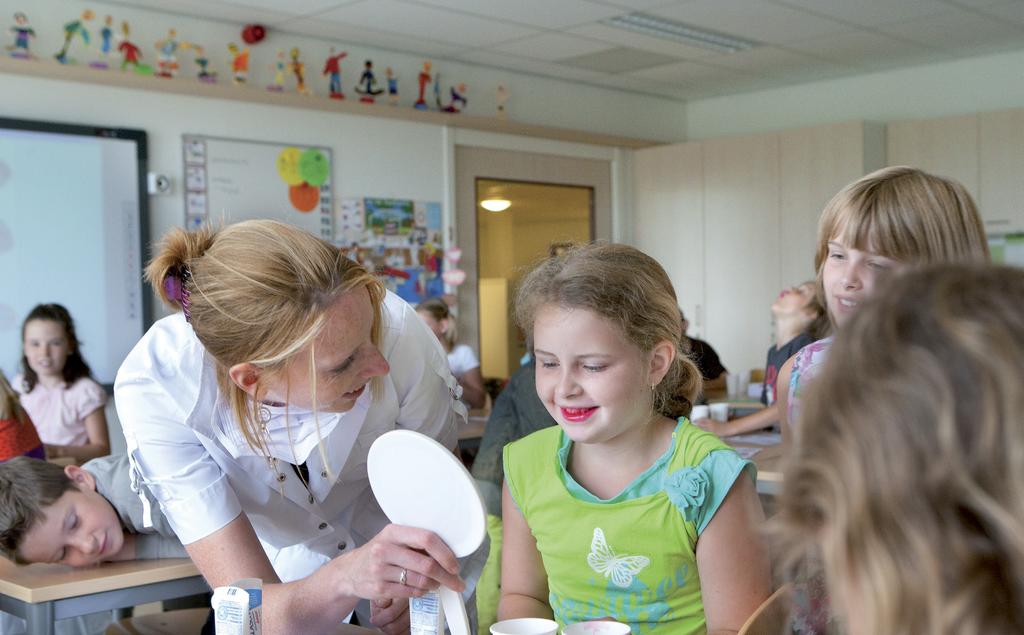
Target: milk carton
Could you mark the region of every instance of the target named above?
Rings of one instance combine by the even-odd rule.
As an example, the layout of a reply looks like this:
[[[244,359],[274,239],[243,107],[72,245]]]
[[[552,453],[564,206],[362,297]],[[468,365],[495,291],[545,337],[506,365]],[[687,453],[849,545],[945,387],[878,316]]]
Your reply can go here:
[[[211,603],[215,619],[216,635],[262,635],[262,583],[260,579],[241,579],[230,586],[218,587],[214,591]]]

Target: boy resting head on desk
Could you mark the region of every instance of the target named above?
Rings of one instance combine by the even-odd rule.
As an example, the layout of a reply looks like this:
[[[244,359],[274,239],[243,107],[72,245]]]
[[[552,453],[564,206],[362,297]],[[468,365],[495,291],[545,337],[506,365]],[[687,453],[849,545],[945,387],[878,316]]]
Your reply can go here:
[[[140,496],[131,490],[127,455],[99,457],[80,466],[71,465],[64,467],[38,459],[19,457],[0,463],[0,554],[20,564],[39,562],[64,564],[76,567],[92,565],[104,561],[188,557],[149,490],[142,490],[150,503],[151,527],[144,523],[145,512]]]

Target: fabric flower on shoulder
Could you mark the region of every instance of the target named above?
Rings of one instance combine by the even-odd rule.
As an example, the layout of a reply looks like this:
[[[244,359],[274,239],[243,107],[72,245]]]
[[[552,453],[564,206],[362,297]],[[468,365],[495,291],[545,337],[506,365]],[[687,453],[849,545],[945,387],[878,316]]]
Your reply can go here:
[[[699,467],[685,467],[670,474],[665,483],[665,490],[670,500],[680,511],[686,521],[692,522],[696,520],[699,511],[703,505],[708,491],[710,479],[705,471]]]

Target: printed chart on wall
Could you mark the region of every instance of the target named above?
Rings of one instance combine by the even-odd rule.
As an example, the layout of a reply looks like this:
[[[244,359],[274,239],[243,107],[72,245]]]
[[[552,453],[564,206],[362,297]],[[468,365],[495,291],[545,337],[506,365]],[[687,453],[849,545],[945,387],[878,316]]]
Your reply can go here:
[[[328,240],[334,239],[332,195],[332,162],[330,148],[228,139],[195,135],[183,135],[186,224],[187,228],[196,228],[208,220],[229,224],[251,219],[268,218],[287,222]]]
[[[427,202],[404,199],[369,198],[344,198],[340,201],[334,242],[350,257],[376,273],[388,288],[410,303],[417,303],[425,299],[443,294],[442,266],[443,260],[441,204],[437,202]]]

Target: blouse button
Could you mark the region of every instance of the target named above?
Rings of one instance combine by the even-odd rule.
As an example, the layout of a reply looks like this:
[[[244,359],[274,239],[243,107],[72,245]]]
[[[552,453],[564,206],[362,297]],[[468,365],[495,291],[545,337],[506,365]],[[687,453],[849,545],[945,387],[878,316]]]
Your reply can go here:
[[[313,495],[311,493],[308,498],[309,503],[312,504],[315,502],[315,499]]]
[[[284,482],[286,479],[286,475],[283,473],[278,473],[277,478],[278,482]]]
[[[319,530],[323,530],[327,528],[327,523],[323,522],[318,525]]]
[[[322,470],[324,471],[321,471],[320,476],[323,478],[327,478],[328,476],[328,474],[326,470]]]
[[[347,547],[347,543],[343,541],[338,543],[338,549],[342,551]]]

